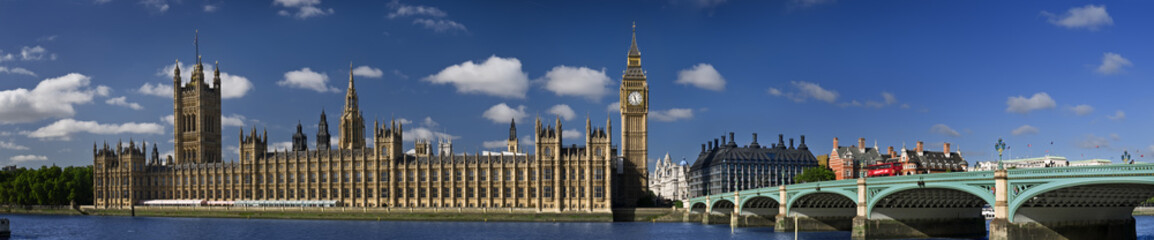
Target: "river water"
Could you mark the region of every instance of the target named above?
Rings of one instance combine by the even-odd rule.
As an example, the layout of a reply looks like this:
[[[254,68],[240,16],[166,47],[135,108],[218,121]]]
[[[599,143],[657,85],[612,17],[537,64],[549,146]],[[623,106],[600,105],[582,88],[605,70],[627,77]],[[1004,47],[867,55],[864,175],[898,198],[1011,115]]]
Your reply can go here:
[[[547,239],[551,240],[574,239],[760,239],[793,239],[794,234],[790,232],[777,233],[771,228],[740,228],[732,229],[727,225],[704,225],[696,223],[576,223],[494,222],[344,221],[334,220],[283,220],[259,219],[191,218],[115,217],[101,216],[10,215],[0,215],[11,220],[12,239],[184,239],[425,239]],[[1154,239],[1154,216],[1136,216],[1138,239]],[[809,232],[800,234],[801,239],[849,239],[850,232]]]

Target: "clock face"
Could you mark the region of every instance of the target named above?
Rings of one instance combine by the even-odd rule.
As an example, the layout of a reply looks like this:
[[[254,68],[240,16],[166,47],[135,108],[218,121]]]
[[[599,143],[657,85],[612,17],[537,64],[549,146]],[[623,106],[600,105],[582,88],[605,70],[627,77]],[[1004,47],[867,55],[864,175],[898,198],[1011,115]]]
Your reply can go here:
[[[642,97],[640,93],[635,91],[628,95],[628,102],[632,105],[638,105],[642,103]]]

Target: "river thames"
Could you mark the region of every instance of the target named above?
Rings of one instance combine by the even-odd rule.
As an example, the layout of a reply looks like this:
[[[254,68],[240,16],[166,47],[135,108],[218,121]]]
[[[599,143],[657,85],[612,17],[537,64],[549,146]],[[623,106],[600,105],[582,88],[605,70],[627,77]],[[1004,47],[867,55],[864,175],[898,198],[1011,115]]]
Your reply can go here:
[[[793,239],[794,233],[777,233],[771,228],[740,228],[732,229],[727,225],[704,225],[695,223],[556,223],[516,222],[441,222],[298,220],[203,218],[177,218],[29,215],[0,215],[12,220],[12,239],[198,239],[471,239],[688,239]],[[1154,216],[1136,216],[1138,239],[1154,239]],[[850,232],[807,232],[799,234],[802,239],[846,239],[850,237]]]

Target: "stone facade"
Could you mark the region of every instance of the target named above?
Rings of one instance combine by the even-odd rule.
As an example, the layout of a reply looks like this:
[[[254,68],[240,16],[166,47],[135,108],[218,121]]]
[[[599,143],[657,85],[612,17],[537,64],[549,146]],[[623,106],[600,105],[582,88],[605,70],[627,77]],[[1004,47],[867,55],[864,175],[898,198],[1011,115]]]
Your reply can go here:
[[[659,201],[666,201],[670,202],[677,201],[683,201],[688,199],[688,183],[686,177],[688,173],[688,167],[685,161],[678,163],[673,163],[670,158],[668,152],[664,158],[658,161],[650,180],[649,186],[651,191],[655,194]]]
[[[622,174],[619,184],[621,192],[617,200],[619,206],[630,207],[635,206],[644,197],[648,182],[648,158],[647,145],[648,113],[649,105],[648,96],[649,90],[645,74],[641,67],[641,56],[637,46],[635,30],[634,31],[630,48],[627,57],[627,67],[622,78],[619,95],[620,110],[622,121],[622,144],[623,158],[621,170]]]
[[[353,79],[350,75],[346,105],[340,119],[339,148],[330,149],[327,119],[322,111],[316,139],[317,149],[310,150],[303,146],[306,141],[298,126],[293,148],[269,153],[267,130],[260,133],[253,127],[246,135],[243,128],[238,135],[240,160],[233,162],[220,162],[220,124],[219,77],[211,89],[204,84],[199,60],[190,83],[182,87],[177,71],[174,102],[177,157],[169,156],[162,162],[154,144],[151,158],[147,158],[146,145],[134,143],[94,146],[94,192],[96,208],[119,208],[142,204],[150,200],[191,200],[225,205],[243,201],[276,201],[289,204],[322,201],[333,202],[338,206],[364,207],[443,208],[484,208],[533,209],[539,212],[610,212],[617,194],[613,191],[643,192],[646,181],[644,108],[638,120],[636,107],[623,110],[623,119],[630,121],[625,137],[635,156],[623,171],[616,168],[618,151],[612,142],[610,121],[606,119],[605,128],[594,128],[587,118],[583,146],[563,144],[560,118],[553,126],[545,126],[538,117],[535,124],[532,152],[519,151],[515,123],[510,126],[508,152],[497,154],[453,154],[451,146],[441,146],[441,151],[433,151],[427,139],[422,139],[411,154],[403,150],[403,126],[394,120],[383,124],[373,123],[371,146],[365,144],[364,129]],[[636,81],[630,79],[621,93],[631,92]],[[634,182],[616,183],[617,173]],[[637,63],[630,53],[630,70]]]
[[[734,134],[730,131],[729,136],[730,141],[726,144],[724,135],[719,143],[717,139],[702,145],[702,150],[697,159],[690,168],[688,176],[689,185],[688,192],[689,197],[696,197],[728,192],[790,184],[795,182],[795,177],[802,173],[804,169],[818,166],[816,159],[805,143],[805,135],[801,136],[800,144],[795,147],[792,138],[786,146],[783,135],[779,135],[779,143],[769,146],[762,146],[757,141],[757,134],[753,133],[753,140],[749,145],[739,146],[734,140]]]

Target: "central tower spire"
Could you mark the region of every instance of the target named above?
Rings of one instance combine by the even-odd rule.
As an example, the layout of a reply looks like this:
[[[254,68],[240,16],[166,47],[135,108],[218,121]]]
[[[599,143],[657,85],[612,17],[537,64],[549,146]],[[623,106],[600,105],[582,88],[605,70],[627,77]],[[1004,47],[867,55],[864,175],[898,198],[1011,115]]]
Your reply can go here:
[[[363,116],[359,110],[358,102],[358,98],[356,93],[352,65],[350,61],[349,70],[349,85],[347,90],[345,107],[341,117],[340,128],[340,138],[339,147],[342,149],[365,149],[364,126]]]

